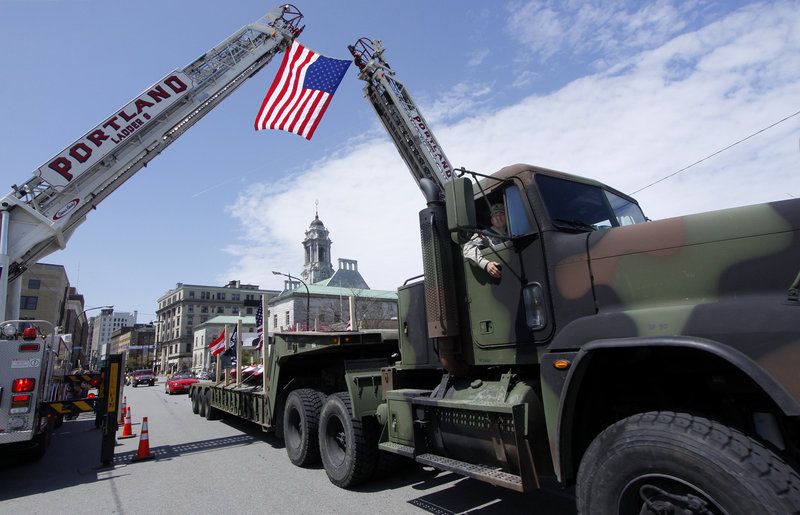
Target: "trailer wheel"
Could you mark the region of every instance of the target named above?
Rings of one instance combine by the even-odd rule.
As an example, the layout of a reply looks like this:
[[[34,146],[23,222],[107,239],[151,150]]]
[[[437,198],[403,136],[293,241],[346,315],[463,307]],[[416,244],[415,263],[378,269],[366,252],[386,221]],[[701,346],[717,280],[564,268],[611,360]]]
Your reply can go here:
[[[592,442],[581,461],[577,481],[578,508],[580,513],[616,513],[622,515],[645,513],[700,513],[738,515],[757,513],[800,513],[800,476],[780,458],[758,442],[738,431],[717,422],[683,413],[649,412],[627,418],[606,429]]]
[[[371,477],[375,469],[377,453],[377,434],[371,424],[365,424],[359,419],[354,419],[351,415],[351,405],[349,396],[346,392],[334,394],[328,397],[322,409],[320,420],[319,441],[321,457],[326,473],[333,484],[343,488],[349,488],[364,482]]]
[[[201,417],[206,417],[206,412],[207,406],[205,392],[198,392],[198,415]]]
[[[290,392],[285,403],[283,422],[283,437],[288,457],[294,465],[302,467],[318,463],[320,458],[318,429],[320,413],[324,398],[321,393],[311,389],[297,389]]]
[[[194,390],[191,396],[191,399],[192,411],[194,414],[198,414],[200,409],[198,397],[199,397],[199,392],[196,390]]]
[[[221,417],[220,411],[212,405],[211,398],[212,391],[207,389],[205,396],[205,403],[204,401],[205,409],[205,416],[208,421],[217,420]]]

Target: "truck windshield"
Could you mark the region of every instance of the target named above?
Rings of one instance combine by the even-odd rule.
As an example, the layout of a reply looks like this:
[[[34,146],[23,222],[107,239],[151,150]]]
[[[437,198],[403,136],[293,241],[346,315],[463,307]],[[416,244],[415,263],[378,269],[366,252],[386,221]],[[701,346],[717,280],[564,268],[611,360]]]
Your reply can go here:
[[[643,222],[646,220],[638,205],[627,199],[596,186],[540,174],[535,177],[543,200],[551,219],[556,225],[573,229],[590,231]]]

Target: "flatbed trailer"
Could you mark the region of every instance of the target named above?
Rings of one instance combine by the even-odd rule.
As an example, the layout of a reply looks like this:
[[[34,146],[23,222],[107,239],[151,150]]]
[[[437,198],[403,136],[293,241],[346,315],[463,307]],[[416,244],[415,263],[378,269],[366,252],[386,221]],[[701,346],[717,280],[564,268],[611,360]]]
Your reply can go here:
[[[262,375],[249,377],[239,382],[221,378],[216,381],[202,381],[192,385],[189,393],[193,412],[210,420],[215,420],[226,414],[258,424],[264,431],[273,432],[285,441],[287,453],[294,465],[307,466],[320,460],[318,429],[324,406],[330,398],[340,407],[346,406],[348,414],[336,419],[339,425],[362,424],[375,429],[370,453],[377,454],[378,425],[375,416],[379,405],[383,403],[381,369],[394,363],[398,349],[398,333],[394,330],[363,330],[365,331],[321,332],[313,331],[276,333],[263,350],[266,366]]]

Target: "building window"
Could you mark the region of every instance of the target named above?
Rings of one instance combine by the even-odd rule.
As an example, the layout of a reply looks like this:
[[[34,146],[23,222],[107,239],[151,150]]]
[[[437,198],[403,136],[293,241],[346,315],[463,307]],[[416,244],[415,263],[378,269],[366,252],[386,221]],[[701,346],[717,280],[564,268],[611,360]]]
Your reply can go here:
[[[189,305],[188,307],[188,311],[189,313],[193,313],[195,311],[193,310],[194,306],[193,305]]]
[[[277,320],[277,314],[274,314],[273,317],[273,328],[277,328],[278,323]]]
[[[188,294],[188,298],[193,299],[195,298],[195,292],[190,290]]]
[[[220,306],[218,307],[217,308],[217,313],[219,314],[223,314],[224,312],[224,307]]]
[[[20,309],[33,310],[37,310],[38,300],[38,296],[20,296]]]
[[[207,313],[208,311],[208,307],[206,306],[202,306],[201,309],[201,313]]]
[[[29,279],[28,284],[28,289],[40,289],[40,285],[41,281],[38,279]]]
[[[246,314],[248,315],[252,315],[253,313],[253,309],[252,307],[248,307],[247,309],[246,307]]]
[[[287,326],[289,325],[290,321],[290,313],[291,312],[287,311],[285,313],[285,322]]]
[[[231,310],[231,314],[234,315],[238,315],[239,313],[239,308],[237,307],[232,307]]]
[[[225,293],[218,293],[217,296],[218,300],[225,300]]]
[[[193,325],[193,318],[194,317],[191,316],[187,317],[187,325]]]

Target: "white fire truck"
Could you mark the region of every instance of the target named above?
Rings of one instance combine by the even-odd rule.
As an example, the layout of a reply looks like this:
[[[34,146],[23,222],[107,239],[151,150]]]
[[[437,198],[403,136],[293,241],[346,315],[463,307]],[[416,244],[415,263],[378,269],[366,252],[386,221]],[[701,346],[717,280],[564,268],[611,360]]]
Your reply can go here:
[[[58,345],[62,343],[54,333],[53,325],[43,320],[5,321],[0,328],[0,413],[0,452],[18,450],[28,459],[38,459],[43,455],[49,443],[57,418],[47,414],[40,408],[40,403],[49,401],[64,393],[58,391],[58,382],[53,381],[54,375],[60,375],[55,371]]]

